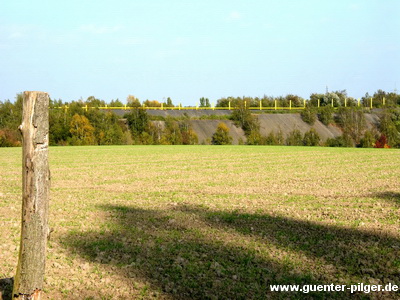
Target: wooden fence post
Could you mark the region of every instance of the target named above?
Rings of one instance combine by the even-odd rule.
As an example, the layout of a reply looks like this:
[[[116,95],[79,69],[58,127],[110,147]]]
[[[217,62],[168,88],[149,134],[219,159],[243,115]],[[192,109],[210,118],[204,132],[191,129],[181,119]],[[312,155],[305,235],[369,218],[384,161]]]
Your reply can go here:
[[[21,236],[18,265],[13,288],[13,299],[29,300],[37,300],[41,298],[45,269],[46,250],[49,231],[48,226],[48,206],[49,200],[50,178],[48,159],[49,129],[49,120],[48,115],[49,97],[47,93],[41,92],[24,92],[22,125],[19,127],[22,133],[23,139],[22,174],[22,215]]]

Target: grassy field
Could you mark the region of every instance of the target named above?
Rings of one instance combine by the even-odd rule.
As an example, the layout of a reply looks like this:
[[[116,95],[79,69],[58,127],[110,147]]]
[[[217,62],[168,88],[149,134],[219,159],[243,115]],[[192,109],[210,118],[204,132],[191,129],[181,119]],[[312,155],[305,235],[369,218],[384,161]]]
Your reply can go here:
[[[269,284],[400,284],[400,150],[376,149],[297,147],[206,146],[109,146],[105,147],[56,147],[50,149],[52,179],[50,225],[54,230],[49,242],[45,291],[47,299],[303,299],[347,298],[349,292],[335,293],[321,292],[306,294],[269,292]],[[21,189],[21,148],[0,148],[0,278],[4,287],[15,273],[19,245]],[[399,299],[400,293],[360,293],[352,297]]]

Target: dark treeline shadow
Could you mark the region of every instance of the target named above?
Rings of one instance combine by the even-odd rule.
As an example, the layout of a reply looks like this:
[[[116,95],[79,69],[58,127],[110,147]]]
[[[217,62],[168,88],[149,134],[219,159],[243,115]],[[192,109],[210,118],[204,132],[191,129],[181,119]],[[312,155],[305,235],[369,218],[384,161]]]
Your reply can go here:
[[[376,198],[384,199],[385,200],[393,203],[397,205],[398,206],[400,206],[400,193],[396,192],[386,191],[388,192],[382,192],[374,194],[373,196]]]
[[[0,300],[11,300],[12,298],[13,282],[13,278],[3,278],[1,279],[0,280]]]
[[[80,255],[90,262],[99,262],[118,266],[117,270],[123,276],[141,278],[151,283],[154,289],[170,295],[175,299],[351,299],[369,299],[378,296],[373,294],[338,292],[293,293],[273,292],[269,290],[269,284],[340,284],[310,265],[310,272],[295,271],[289,259],[265,258],[269,255],[260,255],[256,249],[235,242],[229,243],[218,239],[218,232],[235,233],[233,240],[238,235],[273,244],[275,248],[298,252],[311,258],[320,259],[334,266],[342,274],[357,281],[352,283],[365,282],[364,279],[371,278],[400,285],[399,274],[400,239],[389,236],[324,225],[277,216],[218,211],[202,207],[186,206],[176,206],[168,210],[153,210],[108,205],[99,207],[112,215],[105,222],[110,228],[98,231],[72,232],[63,238],[62,243],[72,252]],[[388,294],[384,296],[395,299],[399,294]]]

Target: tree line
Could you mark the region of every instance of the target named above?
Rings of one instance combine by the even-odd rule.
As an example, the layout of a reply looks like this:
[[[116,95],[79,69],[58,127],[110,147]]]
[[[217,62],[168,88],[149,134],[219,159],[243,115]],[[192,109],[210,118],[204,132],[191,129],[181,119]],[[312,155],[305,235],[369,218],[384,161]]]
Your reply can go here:
[[[198,137],[192,127],[188,116],[177,118],[163,118],[151,116],[144,109],[138,109],[144,105],[153,106],[173,107],[174,105],[170,97],[161,103],[155,100],[147,100],[142,103],[135,96],[129,96],[127,100],[128,106],[133,107],[122,119],[110,111],[101,111],[95,108],[107,106],[118,107],[124,107],[123,103],[117,99],[107,103],[92,96],[85,101],[81,100],[66,103],[61,100],[50,100],[49,120],[50,124],[50,145],[111,145],[134,144],[161,144],[172,145],[183,144],[190,145],[199,143]],[[368,108],[371,99],[378,108],[380,104],[385,103],[385,108],[380,114],[380,123],[377,129],[367,128],[363,108],[359,107],[355,99],[348,97],[345,91],[340,91],[323,94],[312,94],[307,102],[307,108],[302,111],[301,115],[304,121],[312,125],[318,118],[324,125],[335,124],[342,129],[343,135],[335,139],[328,140],[324,145],[329,146],[352,146],[369,147],[380,145],[391,147],[400,147],[400,111],[397,106],[400,102],[400,96],[394,93],[387,93],[379,90],[371,97],[367,95],[361,100]],[[295,95],[275,98],[264,96],[263,98],[237,97],[220,98],[217,102],[217,106],[224,107],[229,104],[236,108],[228,118],[238,127],[243,128],[247,141],[239,140],[239,144],[260,145],[321,145],[320,139],[316,131],[312,130],[303,135],[296,129],[285,138],[281,132],[272,132],[267,136],[263,136],[260,132],[260,125],[256,116],[248,108],[255,105],[261,101],[263,106],[272,105],[274,101],[289,102],[294,106],[303,106],[304,99]],[[18,130],[22,115],[22,95],[17,95],[15,102],[8,101],[0,102],[0,146],[19,146],[21,142],[21,136]],[[209,144],[229,144],[233,142],[229,134],[229,128],[222,122],[210,140],[205,142]],[[211,106],[209,99],[202,97],[200,101],[200,106],[207,107]],[[333,111],[332,102],[339,110]],[[84,109],[85,105],[92,109]]]

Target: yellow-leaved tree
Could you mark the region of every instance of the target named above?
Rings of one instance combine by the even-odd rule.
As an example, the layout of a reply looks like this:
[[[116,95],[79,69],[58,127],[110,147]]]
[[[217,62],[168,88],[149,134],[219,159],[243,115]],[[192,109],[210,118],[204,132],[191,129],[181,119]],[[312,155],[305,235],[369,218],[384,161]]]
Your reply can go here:
[[[84,116],[83,115],[75,114],[72,118],[71,122],[70,123],[70,132],[72,136],[71,143],[73,145],[91,145],[95,144],[95,139],[94,132],[95,130],[88,119]]]

